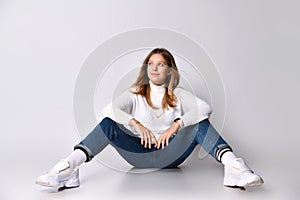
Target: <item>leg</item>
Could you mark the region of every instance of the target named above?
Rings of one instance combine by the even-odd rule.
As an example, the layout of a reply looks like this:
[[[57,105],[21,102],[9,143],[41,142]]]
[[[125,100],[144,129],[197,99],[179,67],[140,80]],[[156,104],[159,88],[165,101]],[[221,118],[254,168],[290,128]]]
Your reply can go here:
[[[221,159],[225,152],[232,152],[232,149],[228,144],[220,135],[217,131],[211,124],[208,119],[205,120],[201,121],[198,125],[195,130],[196,132],[196,140],[199,145],[209,154],[215,158],[218,162],[221,162]]]
[[[74,151],[65,159],[61,159],[47,174],[42,175],[37,178],[36,183],[43,186],[56,188],[57,189],[65,187],[79,187],[79,165],[85,162],[89,161],[109,144],[115,146],[118,151],[130,152],[131,158],[136,158],[131,154],[140,154],[148,151],[140,144],[140,139],[132,135],[132,133],[122,126],[116,123],[109,118],[105,118],[88,135],[79,144],[74,147]],[[150,165],[146,157],[140,157],[135,163],[141,163],[145,166]]]
[[[191,137],[195,137],[189,148],[176,160],[166,167],[175,167],[182,163],[190,154],[198,143],[202,148],[219,162],[221,162],[225,165],[224,168],[224,186],[236,186],[240,187],[251,186],[258,186],[263,184],[263,179],[259,176],[253,173],[253,172],[245,163],[242,158],[238,158],[233,154],[232,149],[227,143],[219,134],[214,127],[210,124],[209,120],[204,120],[193,126],[192,131]]]
[[[169,145],[163,151],[159,151],[153,152],[153,156],[152,156],[154,160],[155,166],[162,168],[172,168],[176,167],[182,163],[192,152],[197,145],[201,145],[204,150],[217,159],[220,163],[222,155],[226,152],[233,150],[218,133],[210,123],[208,119],[202,121],[197,124],[184,128],[177,133],[175,137],[171,138]]]
[[[194,127],[193,126],[187,127],[180,131],[176,136],[172,138],[168,146],[163,149],[157,149],[152,145],[151,149],[143,147],[140,143],[140,138],[132,135],[132,133],[121,125],[106,117],[82,142],[75,146],[75,149],[82,149],[87,155],[87,161],[89,161],[103,149],[107,144],[111,144],[126,161],[132,165],[138,168],[154,168],[177,167],[173,165],[169,167],[169,165],[178,159],[185,152],[191,152],[197,144],[194,139],[196,134],[192,131]]]
[[[109,118],[104,118],[94,129],[92,132],[77,145],[73,149],[79,149],[85,152],[87,158],[86,162],[89,162],[95,156],[100,152],[110,143],[126,161],[133,165],[137,167],[142,167],[140,166],[146,167],[150,165],[151,160],[149,156],[144,156],[151,150],[143,147],[140,143],[140,138],[136,136],[122,125],[117,123]]]
[[[121,125],[106,117],[88,136],[77,145],[76,144],[75,149],[80,149],[84,151],[86,155],[88,162],[104,148],[110,143],[126,161],[132,165],[139,168],[159,168],[172,167],[177,164],[169,165],[177,160],[183,153],[187,154],[192,151],[197,144],[194,138],[195,138],[194,126],[187,127],[180,131],[176,136],[172,138],[168,146],[163,149],[156,149],[153,144],[151,149],[145,148],[140,144],[140,138],[132,135],[132,133]]]
[[[240,187],[251,186],[258,186],[263,184],[263,179],[259,176],[253,173],[253,171],[247,166],[242,158],[238,158],[233,154],[232,149],[209,122],[207,119],[199,123],[197,132],[196,137],[198,144],[202,146],[202,148],[212,156],[218,161],[224,163],[224,186],[236,186]]]
[[[190,133],[190,137],[193,137],[193,141],[189,143],[191,144],[190,145],[179,158],[169,165],[168,167],[175,167],[182,163],[192,152],[198,143],[207,153],[208,153],[212,156],[218,161],[221,162],[221,158],[224,153],[227,152],[232,151],[232,149],[219,134],[216,130],[210,123],[208,119],[202,121],[197,124],[190,126],[189,131],[193,133]],[[183,129],[186,132],[187,127]]]

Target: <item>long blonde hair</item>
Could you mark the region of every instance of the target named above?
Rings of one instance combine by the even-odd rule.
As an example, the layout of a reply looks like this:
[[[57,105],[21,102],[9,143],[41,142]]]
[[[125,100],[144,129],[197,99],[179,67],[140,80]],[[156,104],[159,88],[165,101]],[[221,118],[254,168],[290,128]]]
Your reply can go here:
[[[148,63],[151,56],[155,54],[159,54],[164,58],[166,62],[168,67],[170,67],[171,71],[171,75],[166,78],[166,88],[164,96],[162,100],[162,106],[163,110],[168,110],[168,107],[176,107],[176,101],[177,99],[173,91],[178,85],[179,83],[179,74],[178,69],[176,65],[175,60],[172,54],[167,50],[163,48],[155,48],[149,53],[145,59],[141,68],[138,76],[136,80],[131,87],[135,87],[137,90],[132,93],[137,94],[144,96],[146,100],[150,107],[155,108],[151,100],[150,93],[149,76],[148,78],[147,71]]]

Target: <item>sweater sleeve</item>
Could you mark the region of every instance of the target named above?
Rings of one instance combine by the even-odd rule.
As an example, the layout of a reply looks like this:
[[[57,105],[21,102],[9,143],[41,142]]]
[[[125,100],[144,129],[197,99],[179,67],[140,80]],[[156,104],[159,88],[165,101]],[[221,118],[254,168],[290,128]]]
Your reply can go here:
[[[181,105],[182,113],[181,119],[183,123],[184,126],[189,126],[197,123],[203,120],[208,118],[210,113],[212,112],[210,105],[203,100],[194,95],[190,92],[181,88],[176,88],[175,92],[174,90],[176,96],[179,97]]]
[[[133,100],[132,94],[128,88],[126,91],[125,91],[119,96],[115,99],[102,110],[102,113],[104,117],[108,117],[120,124],[127,125],[129,125],[129,122],[131,118],[133,118],[131,114],[132,112],[133,104],[134,98]]]

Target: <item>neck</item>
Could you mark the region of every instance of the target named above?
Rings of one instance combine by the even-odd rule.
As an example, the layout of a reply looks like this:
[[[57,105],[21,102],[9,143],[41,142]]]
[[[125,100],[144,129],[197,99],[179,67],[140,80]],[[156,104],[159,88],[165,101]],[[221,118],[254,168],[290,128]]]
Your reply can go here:
[[[157,85],[155,84],[151,81],[149,81],[150,87],[152,92],[157,93],[164,93],[165,91],[165,84],[161,85]]]

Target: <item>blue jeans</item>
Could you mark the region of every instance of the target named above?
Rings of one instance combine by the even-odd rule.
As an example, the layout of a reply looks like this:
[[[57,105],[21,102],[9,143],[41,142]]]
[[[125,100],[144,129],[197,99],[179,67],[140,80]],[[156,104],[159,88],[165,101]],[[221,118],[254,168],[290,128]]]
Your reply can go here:
[[[217,155],[221,152],[232,151],[231,147],[229,146],[210,123],[208,119],[202,121],[197,124],[182,128],[177,134],[170,138],[169,145],[164,147],[164,149],[156,149],[153,143],[150,149],[141,145],[140,138],[127,129],[122,125],[117,123],[109,118],[104,118],[81,142],[74,147],[74,149],[81,149],[87,156],[86,162],[90,161],[95,156],[100,152],[110,143],[126,161],[137,168],[171,168],[176,167],[182,163],[192,152],[198,144],[208,153],[220,162]]]

